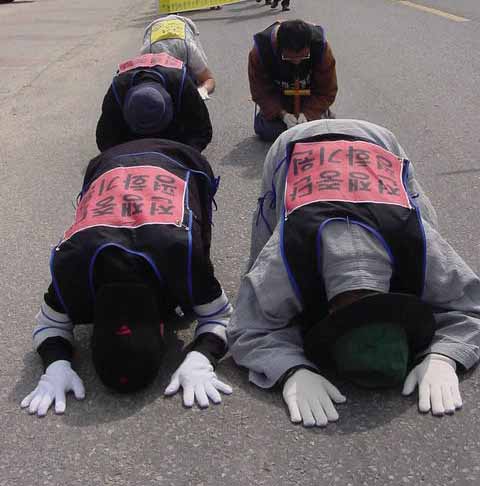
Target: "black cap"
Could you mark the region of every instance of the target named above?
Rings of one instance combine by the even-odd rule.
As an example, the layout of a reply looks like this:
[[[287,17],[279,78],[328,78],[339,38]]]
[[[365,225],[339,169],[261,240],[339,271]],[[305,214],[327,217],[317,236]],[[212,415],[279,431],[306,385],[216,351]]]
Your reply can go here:
[[[154,293],[150,287],[141,284],[121,283],[103,285],[98,291],[96,296],[92,342],[92,358],[95,369],[102,382],[108,387],[120,392],[133,392],[145,387],[153,381],[158,373],[164,352],[164,346],[161,328],[161,319],[157,302]]]
[[[353,381],[368,387],[383,386],[394,386],[404,378],[409,357],[429,346],[434,334],[435,321],[431,306],[413,295],[397,293],[379,293],[363,297],[329,315],[311,327],[306,333],[304,339],[305,353],[308,359],[321,367],[334,363],[339,371],[348,376]]]

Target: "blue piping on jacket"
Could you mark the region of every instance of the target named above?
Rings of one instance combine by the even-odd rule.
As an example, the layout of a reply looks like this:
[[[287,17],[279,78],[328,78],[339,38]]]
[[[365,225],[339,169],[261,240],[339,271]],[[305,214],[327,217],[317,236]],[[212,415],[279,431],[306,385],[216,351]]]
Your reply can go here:
[[[144,258],[148,262],[155,274],[161,284],[164,284],[164,280],[161,275],[154,262],[149,256],[142,252],[131,250],[127,248],[122,245],[115,243],[109,242],[103,244],[97,248],[93,256],[90,261],[89,268],[89,287],[91,295],[93,301],[95,301],[95,294],[93,278],[93,274],[94,266],[96,259],[100,252],[104,250],[107,247],[114,247],[119,248],[126,252]]]

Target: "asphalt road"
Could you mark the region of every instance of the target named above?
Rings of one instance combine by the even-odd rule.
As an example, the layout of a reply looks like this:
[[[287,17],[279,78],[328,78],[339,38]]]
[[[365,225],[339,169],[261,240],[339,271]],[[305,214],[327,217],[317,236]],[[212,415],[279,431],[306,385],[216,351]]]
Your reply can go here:
[[[41,373],[40,361],[31,350],[31,328],[48,279],[49,250],[73,219],[73,201],[80,188],[84,167],[96,152],[94,133],[102,99],[118,62],[138,52],[144,26],[156,17],[156,3],[151,0],[22,0],[0,6],[0,238],[2,250],[0,292],[0,485],[165,485],[184,486],[248,485],[359,486],[412,484],[416,486],[479,485],[480,477],[479,377],[475,371],[462,378],[463,410],[448,418],[419,415],[414,398],[401,398],[400,391],[366,392],[342,385],[348,403],[339,407],[340,421],[323,429],[307,430],[290,423],[279,392],[263,392],[248,383],[247,375],[228,359],[219,367],[219,374],[234,386],[234,394],[207,411],[182,409],[180,396],[166,400],[162,395],[170,371],[178,364],[180,346],[191,338],[189,329],[180,332],[170,354],[166,371],[149,390],[134,396],[117,396],[105,390],[93,373],[88,350],[89,327],[79,328],[77,368],[88,390],[85,402],[68,401],[66,414],[38,419],[20,411],[19,402],[35,385]],[[252,135],[253,108],[247,84],[246,59],[252,35],[278,18],[304,18],[324,25],[338,63],[339,93],[334,109],[338,117],[366,119],[392,129],[408,152],[421,181],[438,210],[442,232],[475,271],[480,272],[478,193],[480,186],[480,7],[477,0],[427,0],[421,4],[433,10],[420,10],[410,4],[387,0],[292,0],[292,12],[283,14],[249,0],[219,10],[192,12],[219,86],[208,104],[214,125],[214,140],[205,153],[222,179],[214,228],[214,257],[218,276],[231,298],[235,297],[249,245],[249,217],[255,205],[266,147]],[[435,9],[469,19],[461,23],[439,14]]]

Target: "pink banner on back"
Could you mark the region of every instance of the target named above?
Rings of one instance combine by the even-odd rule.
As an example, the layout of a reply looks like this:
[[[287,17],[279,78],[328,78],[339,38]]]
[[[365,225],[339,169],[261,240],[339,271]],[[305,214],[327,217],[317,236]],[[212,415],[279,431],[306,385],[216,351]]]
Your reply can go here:
[[[287,215],[301,206],[322,201],[338,201],[356,203],[376,203],[391,204],[411,208],[409,200],[402,179],[404,165],[403,160],[390,152],[374,144],[360,141],[333,141],[329,142],[296,143],[291,156],[285,191],[285,206]]]
[[[147,54],[122,62],[118,68],[118,74],[121,74],[130,70],[141,68],[149,68],[159,66],[178,69],[182,69],[183,65],[182,61],[166,53],[159,53],[157,54]]]
[[[184,180],[162,168],[151,166],[137,166],[135,167],[119,167],[102,174],[89,188],[82,198],[76,210],[75,223],[65,232],[64,240],[68,239],[76,233],[85,229],[98,226],[120,227],[133,228],[148,224],[172,224],[180,227],[183,221],[186,184]]]

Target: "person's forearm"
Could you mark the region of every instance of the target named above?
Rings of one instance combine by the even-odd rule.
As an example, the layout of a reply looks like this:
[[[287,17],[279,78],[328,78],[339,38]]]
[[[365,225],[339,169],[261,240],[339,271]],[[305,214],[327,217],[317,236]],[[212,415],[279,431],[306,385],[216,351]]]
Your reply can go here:
[[[206,69],[196,77],[199,84],[199,87],[203,87],[207,89],[208,94],[210,94],[214,92],[216,85],[215,80],[212,73],[209,69]]]

